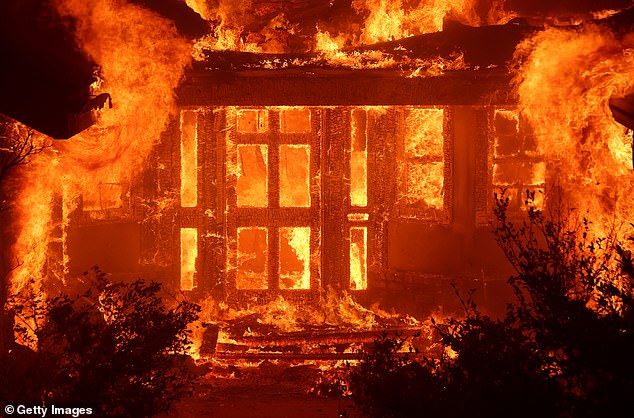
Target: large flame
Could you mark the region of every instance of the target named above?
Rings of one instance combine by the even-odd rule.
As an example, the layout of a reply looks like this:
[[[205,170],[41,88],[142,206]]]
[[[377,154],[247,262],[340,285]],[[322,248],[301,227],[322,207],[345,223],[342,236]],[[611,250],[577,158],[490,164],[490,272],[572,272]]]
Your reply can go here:
[[[574,30],[552,28],[544,31],[527,40],[518,47],[517,58],[524,61],[517,81],[521,113],[531,124],[537,136],[539,151],[548,163],[549,183],[559,185],[558,190],[569,207],[578,209],[580,214],[592,220],[599,235],[605,235],[617,227],[634,220],[634,205],[631,197],[634,190],[634,174],[632,170],[631,132],[614,121],[607,103],[611,96],[629,93],[634,87],[634,34],[619,39],[603,26],[587,25]]]
[[[14,257],[22,263],[13,272],[11,280],[11,292],[17,292],[28,285],[29,279],[35,279],[38,287],[43,276],[49,236],[54,227],[51,218],[54,195],[63,193],[66,217],[80,195],[90,193],[101,184],[107,184],[132,182],[143,167],[145,160],[165,127],[174,104],[173,90],[177,85],[189,60],[191,46],[177,34],[171,23],[149,11],[121,0],[59,0],[56,4],[60,14],[77,19],[77,38],[84,51],[100,64],[103,82],[95,86],[95,94],[104,91],[109,92],[113,99],[114,108],[102,113],[99,124],[64,142],[56,142],[53,149],[38,155],[26,169],[22,189],[16,204],[16,212],[19,216],[17,240],[13,248]]]

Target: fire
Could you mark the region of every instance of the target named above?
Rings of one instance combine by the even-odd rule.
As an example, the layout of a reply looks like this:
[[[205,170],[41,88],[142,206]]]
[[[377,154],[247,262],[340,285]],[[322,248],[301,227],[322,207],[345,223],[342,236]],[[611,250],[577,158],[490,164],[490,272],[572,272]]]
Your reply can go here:
[[[181,207],[195,207],[197,204],[197,174],[198,176],[197,163],[198,148],[197,145],[197,113],[193,111],[183,111],[181,114],[181,177]]]
[[[634,219],[634,206],[631,201],[634,184],[632,172],[632,134],[615,122],[608,107],[609,97],[624,95],[634,90],[634,37],[632,33],[619,39],[606,28],[595,25],[586,25],[576,30],[551,28],[539,33],[519,46],[517,57],[522,64],[517,78],[520,112],[530,123],[536,135],[538,151],[548,163],[550,180],[563,195],[563,201],[593,221],[596,234],[606,236],[610,230]]]
[[[367,227],[352,227],[350,230],[350,286],[352,290],[363,290],[367,289]]]
[[[280,145],[280,207],[310,207],[310,147],[302,144],[303,145]]]
[[[280,234],[281,238],[280,247],[280,289],[310,289],[310,238],[311,236],[309,227],[292,227],[290,228],[280,228]]]
[[[360,38],[361,43],[368,44],[405,38],[415,35],[440,31],[443,26],[443,20],[449,13],[465,18],[467,22],[480,23],[473,9],[474,2],[470,0],[452,0],[448,1],[428,0],[413,1],[401,0],[356,0],[353,5],[361,12],[369,13]]]
[[[438,209],[442,208],[444,201],[444,153],[443,149],[444,113],[443,109],[410,108],[406,113],[405,122],[404,153],[406,160],[401,169],[404,173],[406,187],[403,191],[406,202],[412,205],[422,205],[426,207]]]
[[[195,288],[196,261],[198,254],[198,233],[196,228],[181,228],[180,234],[181,262],[181,269],[180,290],[191,290]]]
[[[268,289],[268,232],[266,228],[258,227],[241,227],[237,229],[237,266],[236,289]]]
[[[364,115],[365,111],[361,109],[354,109],[351,115],[351,143],[350,166],[350,200],[352,206],[367,206],[368,197],[367,194],[367,178],[368,172],[367,162],[368,158],[367,149],[367,127]]]
[[[113,108],[103,113],[97,125],[65,142],[56,141],[52,150],[37,155],[29,166],[25,167],[16,213],[19,218],[16,244],[11,248],[15,258],[22,263],[11,274],[11,292],[17,292],[28,285],[28,280],[36,279],[35,287],[41,286],[41,279],[45,274],[48,238],[55,225],[51,220],[54,196],[64,196],[64,219],[60,222],[67,223],[69,213],[81,196],[86,194],[89,203],[97,185],[105,185],[104,192],[120,190],[110,184],[123,184],[134,180],[166,125],[170,112],[174,108],[173,92],[189,59],[190,46],[178,35],[170,22],[142,8],[123,1],[115,2],[104,0],[60,0],[57,5],[60,14],[77,19],[76,36],[82,48],[100,64],[103,83],[94,86],[110,93],[113,98]],[[110,195],[105,198],[115,205],[120,197]]]
[[[268,145],[245,145],[241,144],[237,146],[238,154],[238,162],[239,172],[237,182],[237,186],[238,206],[261,207],[266,207],[268,204],[268,184],[267,180],[268,168]]]

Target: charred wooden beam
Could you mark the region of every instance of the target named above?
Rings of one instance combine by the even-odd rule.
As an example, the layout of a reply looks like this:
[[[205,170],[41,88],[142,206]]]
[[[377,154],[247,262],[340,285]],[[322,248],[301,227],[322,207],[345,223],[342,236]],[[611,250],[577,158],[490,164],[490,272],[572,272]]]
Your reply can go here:
[[[217,71],[191,71],[177,91],[179,104],[186,106],[262,106],[295,105],[318,106],[373,105],[499,105],[516,101],[509,88],[511,77],[505,70],[487,70],[451,72],[438,77],[408,78],[400,71],[388,70],[334,70],[314,68],[287,70]]]
[[[263,336],[235,337],[236,343],[250,347],[259,347],[268,345],[272,345],[281,347],[294,346],[299,346],[315,344],[331,344],[354,343],[370,343],[379,338],[381,334],[385,332],[389,335],[398,335],[402,337],[411,337],[420,332],[420,328],[410,327],[399,327],[381,330],[363,331],[345,331],[331,332],[333,331],[321,332],[317,331]]]

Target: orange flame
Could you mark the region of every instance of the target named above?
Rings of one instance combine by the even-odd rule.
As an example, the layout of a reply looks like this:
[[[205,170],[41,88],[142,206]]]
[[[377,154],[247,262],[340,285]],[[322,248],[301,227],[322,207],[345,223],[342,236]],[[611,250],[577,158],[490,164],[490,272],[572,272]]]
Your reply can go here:
[[[552,177],[546,181],[558,182],[564,195],[564,201],[594,222],[596,234],[605,236],[615,226],[634,220],[634,206],[631,200],[634,184],[632,169],[631,133],[614,121],[607,103],[611,96],[625,94],[634,90],[634,34],[618,39],[605,27],[587,25],[578,30],[548,29],[527,40],[518,47],[517,58],[523,62],[517,81],[521,113],[531,124],[537,136],[539,151],[549,163],[548,169]]]

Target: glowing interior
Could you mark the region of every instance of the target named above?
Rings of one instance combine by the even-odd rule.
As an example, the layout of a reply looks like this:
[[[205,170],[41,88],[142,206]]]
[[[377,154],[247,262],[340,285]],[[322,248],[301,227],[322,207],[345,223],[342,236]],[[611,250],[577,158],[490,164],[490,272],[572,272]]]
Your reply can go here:
[[[181,228],[180,233],[180,258],[181,264],[180,285],[180,289],[186,291],[194,289],[195,285],[194,279],[196,271],[196,261],[198,254],[198,248],[197,243],[198,234],[196,228]]]
[[[181,111],[181,142],[180,146],[181,152],[181,207],[195,207],[197,204],[197,112],[193,111]]]
[[[406,203],[410,206],[425,208],[442,209],[444,202],[444,162],[443,143],[444,109],[424,109],[414,108],[408,110],[405,120],[404,152],[405,156],[405,188],[404,193]]]
[[[279,159],[280,165],[279,169],[280,181],[280,206],[285,207],[310,207],[310,145],[281,145]]]
[[[241,133],[264,133],[268,131],[268,110],[264,109],[242,109],[237,111],[237,131]]]
[[[280,229],[280,258],[279,271],[280,289],[310,289],[310,237],[311,235],[309,227],[286,227]]]
[[[268,207],[268,184],[267,180],[268,168],[268,145],[244,145],[240,144],[238,147],[238,167],[237,192],[237,205],[244,207]]]
[[[268,288],[268,232],[266,228],[262,227],[239,227],[237,230],[237,264],[236,289],[245,289],[264,290]]]
[[[311,124],[310,109],[304,108],[289,108],[287,109],[280,109],[279,117],[280,123],[280,133],[309,133],[311,130]]]
[[[493,177],[492,182],[498,194],[505,190],[505,196],[509,198],[513,208],[526,209],[527,191],[534,194],[534,200],[531,204],[539,208],[543,207],[543,187],[545,183],[546,171],[546,163],[542,161],[537,150],[537,142],[535,136],[521,125],[518,111],[497,108],[494,113],[493,126],[494,130],[493,163]]]
[[[350,290],[363,290],[367,289],[367,227],[350,227]]]
[[[368,169],[367,160],[367,129],[366,124],[365,111],[361,109],[356,109],[352,111],[351,126],[351,141],[350,164],[350,201],[352,206],[362,207],[367,206],[368,201],[367,184]]]

